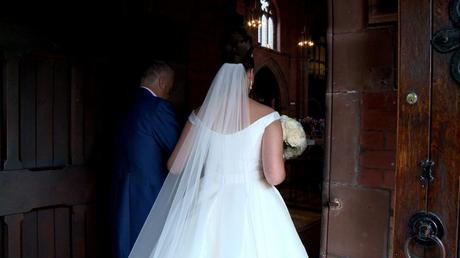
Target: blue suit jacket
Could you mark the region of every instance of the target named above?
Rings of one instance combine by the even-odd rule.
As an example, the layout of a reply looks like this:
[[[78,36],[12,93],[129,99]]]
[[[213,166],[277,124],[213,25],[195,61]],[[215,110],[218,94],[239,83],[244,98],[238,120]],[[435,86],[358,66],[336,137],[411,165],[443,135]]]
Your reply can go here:
[[[130,251],[161,188],[167,174],[166,163],[178,139],[178,124],[172,106],[166,101],[151,94],[147,89],[139,88],[135,94],[133,105],[121,119],[114,141],[114,172],[111,185],[111,214],[112,218],[114,257],[119,258],[127,258]]]

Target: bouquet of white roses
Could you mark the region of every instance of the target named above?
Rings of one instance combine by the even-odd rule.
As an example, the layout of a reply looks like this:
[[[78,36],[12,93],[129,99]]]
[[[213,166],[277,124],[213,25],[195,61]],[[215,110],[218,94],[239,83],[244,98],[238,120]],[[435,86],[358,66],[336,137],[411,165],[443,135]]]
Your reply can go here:
[[[307,147],[307,142],[306,135],[301,124],[297,121],[285,115],[281,115],[281,120],[282,128],[283,132],[284,150],[283,156],[286,160],[300,156]]]

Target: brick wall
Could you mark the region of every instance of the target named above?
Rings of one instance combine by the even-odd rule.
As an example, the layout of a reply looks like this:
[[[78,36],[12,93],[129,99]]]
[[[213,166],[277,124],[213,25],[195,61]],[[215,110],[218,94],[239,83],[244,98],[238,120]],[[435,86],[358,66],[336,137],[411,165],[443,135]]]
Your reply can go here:
[[[361,125],[360,145],[361,149],[360,158],[360,165],[359,184],[368,187],[390,189],[394,188],[395,159],[396,139],[396,93],[392,90],[385,90],[377,92],[364,92],[362,96]]]

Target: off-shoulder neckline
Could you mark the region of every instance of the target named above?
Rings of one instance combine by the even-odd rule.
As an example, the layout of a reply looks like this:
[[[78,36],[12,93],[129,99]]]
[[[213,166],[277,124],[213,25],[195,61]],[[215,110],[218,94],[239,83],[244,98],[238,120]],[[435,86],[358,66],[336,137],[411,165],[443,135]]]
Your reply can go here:
[[[217,134],[224,135],[233,135],[241,133],[244,131],[245,131],[252,127],[256,124],[260,123],[264,118],[269,117],[269,116],[274,114],[278,114],[278,112],[277,111],[273,111],[257,119],[249,125],[246,127],[236,132],[227,134],[217,132],[207,127],[203,126],[204,127],[209,130]],[[192,111],[191,116],[194,116],[199,123],[201,124],[202,122],[200,118],[198,117],[194,111]]]

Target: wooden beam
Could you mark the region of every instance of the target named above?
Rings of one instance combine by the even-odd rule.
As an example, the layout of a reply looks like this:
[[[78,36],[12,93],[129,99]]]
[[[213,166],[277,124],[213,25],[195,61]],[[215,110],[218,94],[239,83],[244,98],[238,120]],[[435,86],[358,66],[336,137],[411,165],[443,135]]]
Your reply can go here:
[[[40,172],[25,170],[11,171],[0,173],[0,212],[0,216],[28,212],[35,208],[62,205],[67,205],[71,206],[79,204],[85,204],[95,199],[94,196],[96,182],[94,172],[85,167],[68,167],[62,170],[40,171]]]

